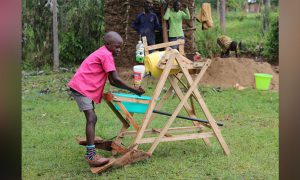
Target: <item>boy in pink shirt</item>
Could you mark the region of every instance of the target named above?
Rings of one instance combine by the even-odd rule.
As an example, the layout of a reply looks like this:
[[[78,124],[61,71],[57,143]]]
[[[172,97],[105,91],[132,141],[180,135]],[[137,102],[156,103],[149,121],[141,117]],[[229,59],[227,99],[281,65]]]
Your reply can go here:
[[[141,88],[137,89],[129,86],[121,80],[116,71],[114,60],[114,57],[120,53],[120,49],[122,45],[123,41],[120,35],[116,32],[110,31],[104,36],[105,45],[101,47],[88,56],[83,62],[71,80],[68,84],[69,88],[70,86],[71,93],[78,105],[80,110],[84,112],[86,119],[86,136],[87,142],[85,159],[89,164],[91,166],[101,166],[109,162],[109,158],[105,158],[98,155],[97,156],[94,143],[95,131],[95,127],[97,119],[94,109],[94,103],[100,103],[101,101],[105,83],[108,78],[111,85],[124,89],[128,90],[138,95],[142,95],[145,91]]]

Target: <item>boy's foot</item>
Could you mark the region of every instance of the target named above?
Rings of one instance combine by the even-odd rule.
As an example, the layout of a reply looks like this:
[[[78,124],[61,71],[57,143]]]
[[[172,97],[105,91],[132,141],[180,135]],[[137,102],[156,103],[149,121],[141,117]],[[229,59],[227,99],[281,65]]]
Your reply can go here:
[[[93,158],[93,160],[89,159],[88,156],[85,156],[85,158],[88,164],[92,167],[96,167],[101,166],[107,164],[110,160],[110,158],[106,158],[102,157],[99,155],[94,155]]]

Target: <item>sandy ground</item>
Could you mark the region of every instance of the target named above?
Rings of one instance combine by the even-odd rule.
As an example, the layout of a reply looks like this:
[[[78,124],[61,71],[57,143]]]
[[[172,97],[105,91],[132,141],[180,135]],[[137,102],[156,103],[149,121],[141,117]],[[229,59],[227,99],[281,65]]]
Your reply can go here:
[[[255,88],[255,78],[254,73],[263,73],[272,74],[273,76],[270,87],[271,90],[279,91],[279,70],[278,66],[271,66],[268,62],[255,61],[254,59],[246,58],[213,58],[210,66],[207,70],[201,81],[202,84],[216,87],[227,88],[232,87],[238,84],[243,87],[250,87]],[[122,78],[127,81],[131,81],[133,70],[130,68],[122,67],[117,68],[119,73]]]

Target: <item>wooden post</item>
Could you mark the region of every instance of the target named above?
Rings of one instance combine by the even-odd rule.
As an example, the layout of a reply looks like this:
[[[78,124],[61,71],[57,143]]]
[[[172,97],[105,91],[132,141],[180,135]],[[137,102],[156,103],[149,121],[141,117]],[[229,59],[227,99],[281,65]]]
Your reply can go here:
[[[213,130],[219,142],[222,147],[225,154],[228,155],[230,154],[229,148],[228,147],[222,135],[221,136],[221,132],[214,119],[210,113],[199,91],[197,88],[194,88],[194,92],[197,100],[211,126],[212,126],[212,130]],[[182,71],[186,77],[187,80],[191,87],[190,89],[192,88],[194,84],[197,79],[202,77],[204,74],[211,61],[208,61],[204,67],[202,68],[195,81],[193,81],[193,80],[187,69],[183,68],[182,67]],[[178,63],[181,67],[184,66],[182,62],[181,61],[177,61]]]
[[[142,39],[144,47],[144,53],[146,57],[149,53],[148,47],[147,40],[146,36],[143,36]]]
[[[152,154],[155,149],[162,138],[166,133],[168,129],[174,121],[176,117],[186,102],[189,97],[197,86],[202,76],[197,76],[197,77],[193,83],[192,83],[190,88],[185,95],[182,100],[176,108],[172,115],[167,122],[165,126],[159,135],[155,140],[151,147],[148,151],[149,154]],[[177,54],[176,59],[178,63],[181,62],[179,65],[182,70],[184,69],[186,70],[183,63],[179,60],[177,59],[181,57]],[[169,60],[168,62],[170,62]]]
[[[58,38],[58,30],[57,13],[57,0],[53,0],[53,50],[54,56],[53,67],[53,71],[59,71],[59,55]]]
[[[163,17],[165,13],[165,11],[163,5],[161,7],[162,23],[163,37],[163,42],[168,42],[168,37],[167,24],[166,20],[163,19]]]
[[[171,68],[173,64],[173,61],[168,61],[164,70],[162,74],[154,92],[153,91],[152,99],[149,104],[149,106],[147,110],[144,118],[142,122],[142,125],[138,132],[133,144],[137,144],[142,137],[143,135],[149,120],[150,120],[151,114],[152,114],[156,104],[156,102],[158,99],[167,78],[170,72]],[[174,54],[168,55],[170,54],[166,54],[166,59],[172,59],[174,58]],[[166,53],[170,53],[168,52],[167,52]],[[137,146],[136,147],[137,149]]]

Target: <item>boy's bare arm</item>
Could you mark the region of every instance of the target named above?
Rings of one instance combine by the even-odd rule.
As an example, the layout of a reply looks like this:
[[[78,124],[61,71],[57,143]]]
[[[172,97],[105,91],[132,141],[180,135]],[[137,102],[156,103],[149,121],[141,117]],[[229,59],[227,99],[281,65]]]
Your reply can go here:
[[[108,78],[110,82],[110,84],[116,87],[130,91],[140,96],[141,95],[145,93],[145,91],[141,88],[136,88],[129,86],[123,81],[121,79],[116,71],[110,71],[108,75]]]

